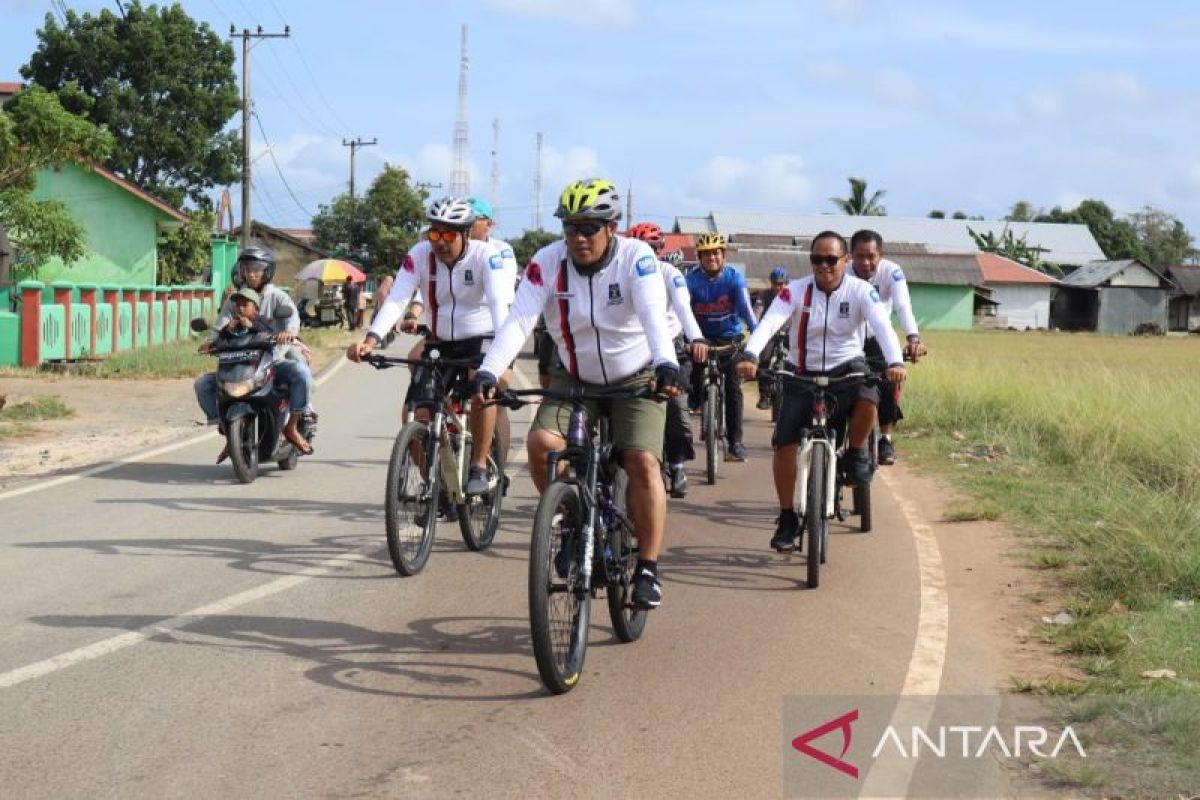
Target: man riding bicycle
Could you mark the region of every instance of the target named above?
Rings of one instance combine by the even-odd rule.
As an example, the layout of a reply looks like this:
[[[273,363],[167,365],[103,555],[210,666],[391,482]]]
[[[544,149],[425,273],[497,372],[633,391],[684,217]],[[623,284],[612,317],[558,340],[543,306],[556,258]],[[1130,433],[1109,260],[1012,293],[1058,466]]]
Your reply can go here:
[[[790,328],[787,370],[805,376],[838,376],[868,370],[863,357],[863,331],[868,325],[878,339],[887,364],[885,376],[898,385],[906,379],[899,344],[876,291],[868,283],[845,273],[848,254],[846,239],[833,231],[824,231],[812,241],[810,257],[813,275],[789,283],[777,296],[747,344],[736,370],[747,379],[756,375],[758,357],[766,343],[785,323]],[[797,469],[797,450],[802,431],[812,420],[811,394],[798,386],[784,386],[783,401],[773,437],[773,474],[780,512],[770,545],[777,550],[790,550],[801,527],[793,506]],[[868,384],[848,384],[832,386],[828,392],[835,397],[835,424],[849,423],[848,444],[842,467],[852,484],[866,483],[872,479],[866,444],[877,419],[878,391]]]
[[[714,346],[742,343],[747,329],[753,331],[758,323],[751,306],[749,293],[742,274],[725,264],[726,239],[715,232],[697,236],[696,247],[701,269],[691,271],[687,277],[687,286],[691,295],[693,312],[706,339]],[[740,378],[733,366],[733,360],[730,356],[722,363],[725,390],[726,432],[728,447],[727,461],[746,461],[746,451],[742,441],[743,401]],[[692,403],[698,403],[703,394],[704,370],[694,370],[692,381]]]
[[[660,257],[659,265],[668,299],[667,320],[680,366],[680,386],[689,386],[693,360],[702,364],[709,354],[707,344],[691,310],[691,300],[685,279],[676,264],[682,263],[682,253],[675,251],[666,258],[678,257],[676,263]],[[667,408],[664,453],[671,497],[686,498],[688,483],[684,462],[695,458],[692,433],[685,394],[680,394],[669,401]],[[629,228],[628,235],[646,242],[659,258],[665,248],[666,240],[660,225],[646,222]]]
[[[873,230],[863,229],[856,232],[850,240],[853,268],[855,276],[870,283],[878,292],[890,320],[892,310],[896,313],[906,334],[905,355],[915,362],[924,351],[913,310],[905,276],[901,267],[893,261],[883,258],[883,241],[881,235]],[[900,386],[883,379],[879,385],[880,394],[879,415],[880,437],[878,447],[878,462],[884,466],[895,463],[895,452],[892,437],[896,424],[904,416],[899,406]],[[866,330],[865,353],[869,364],[878,371],[883,365],[883,355],[877,340]]]
[[[453,359],[466,359],[481,355],[485,337],[492,337],[507,315],[513,297],[515,277],[506,269],[501,249],[494,244],[469,238],[469,233],[477,215],[475,209],[464,199],[448,197],[433,202],[426,215],[430,226],[425,238],[406,254],[395,277],[391,291],[363,340],[348,347],[347,356],[351,361],[360,361],[382,343],[385,335],[401,317],[417,289],[429,304],[430,333],[426,344],[436,344],[442,356]],[[471,496],[488,492],[486,464],[496,426],[497,408],[474,403],[469,414],[474,449],[465,492]],[[417,328],[416,317],[406,314],[402,330],[413,333]],[[507,365],[497,373],[507,379]],[[421,376],[414,374],[413,384],[421,384]],[[412,399],[421,400],[419,387]],[[428,413],[427,409],[419,409],[418,417]]]
[[[782,266],[775,266],[771,271],[769,277],[769,287],[757,293],[754,299],[754,311],[761,318],[779,293],[789,282],[790,276],[786,268]],[[761,375],[758,380],[759,396],[756,406],[758,410],[768,410],[771,406],[772,379]],[[765,368],[769,365],[781,343],[780,339],[786,337],[775,336],[770,339],[764,348],[760,360],[760,367]]]
[[[555,215],[562,220],[564,238],[539,250],[527,266],[511,312],[476,375],[476,404],[495,395],[498,377],[515,356],[543,313],[563,366],[553,374],[551,388],[643,386],[652,380],[659,393],[678,394],[678,365],[664,313],[667,305],[661,274],[653,251],[642,241],[616,235],[621,203],[613,183],[591,178],[570,184],[561,194]],[[656,563],[664,538],[666,500],[660,467],[666,411],[663,404],[647,397],[612,400],[610,420],[614,449],[621,453],[622,465],[629,478],[628,506],[640,548],[631,599],[634,606],[656,608],[663,597]],[[546,456],[565,447],[571,405],[548,399],[540,407],[527,439],[529,471],[540,493],[550,483]]]

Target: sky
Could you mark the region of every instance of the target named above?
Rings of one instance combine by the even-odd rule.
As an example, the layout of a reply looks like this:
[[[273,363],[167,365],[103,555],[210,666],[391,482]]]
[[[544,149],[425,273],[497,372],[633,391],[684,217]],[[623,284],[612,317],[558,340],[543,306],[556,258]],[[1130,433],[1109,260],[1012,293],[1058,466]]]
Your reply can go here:
[[[831,196],[846,196],[849,176],[865,177],[893,216],[924,216],[931,208],[1001,218],[1018,199],[1046,209],[1097,196],[1122,214],[1151,204],[1178,216],[1200,235],[1200,5],[1186,0],[954,3],[931,0],[819,0],[711,2],[664,0],[441,0],[435,3],[284,0],[185,0],[185,10],[223,34],[233,24],[277,31],[290,24],[292,38],[263,40],[251,52],[254,103],[267,138],[253,131],[254,218],[282,227],[307,227],[313,211],[347,188],[350,155],[343,138],[378,138],[379,145],[358,150],[357,186],[364,189],[386,162],[403,166],[415,179],[449,186],[458,89],[460,25],[469,25],[470,189],[494,202],[500,233],[512,237],[535,223],[536,134],[543,133],[541,224],[550,227],[557,193],[573,179],[602,175],[632,193],[635,220],[669,225],[676,215],[702,215],[714,210],[832,212]],[[0,0],[0,80],[17,80],[51,2]],[[498,186],[492,189],[493,124],[499,119]],[[79,12],[116,7],[107,2],[65,2]]]

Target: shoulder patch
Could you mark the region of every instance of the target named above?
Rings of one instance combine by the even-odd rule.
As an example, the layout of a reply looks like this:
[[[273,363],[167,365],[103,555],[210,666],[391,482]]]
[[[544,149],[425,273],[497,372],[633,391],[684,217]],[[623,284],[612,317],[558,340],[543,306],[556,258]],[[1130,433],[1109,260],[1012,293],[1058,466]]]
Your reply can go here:
[[[892,281],[897,282],[904,281],[905,277],[903,271],[897,267],[892,273]]]
[[[499,254],[494,254],[489,257],[489,268],[492,270],[499,270],[503,268],[503,257]]]
[[[527,267],[523,276],[533,285],[538,286],[543,286],[543,279],[540,267],[536,262],[531,262]]]
[[[869,295],[871,302],[876,303],[880,303],[880,295],[876,289],[872,288]]]
[[[402,265],[402,270],[409,272],[415,272],[415,264],[411,256],[411,255],[406,254],[403,260]]]
[[[635,266],[637,276],[646,276],[654,274],[657,270],[657,263],[655,257],[647,255],[639,258]]]
[[[790,288],[785,285],[778,293],[777,297],[785,302],[791,303],[792,299]]]
[[[505,259],[512,258],[516,259],[514,252],[511,247],[505,247],[501,251],[500,256]]]
[[[678,288],[686,287],[686,280],[680,275],[676,275],[673,279],[673,285]]]

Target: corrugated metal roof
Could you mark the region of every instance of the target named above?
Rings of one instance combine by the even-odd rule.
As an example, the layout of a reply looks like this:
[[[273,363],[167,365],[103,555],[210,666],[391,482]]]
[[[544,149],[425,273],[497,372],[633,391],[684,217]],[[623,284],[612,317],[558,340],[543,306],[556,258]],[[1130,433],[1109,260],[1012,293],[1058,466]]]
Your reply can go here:
[[[1062,282],[1067,285],[1085,287],[1097,287],[1103,284],[1135,264],[1142,266],[1158,274],[1158,272],[1137,259],[1114,260],[1097,260],[1084,265],[1065,277]]]
[[[1042,284],[1053,285],[1059,283],[1055,278],[1027,267],[1003,256],[993,253],[980,252],[976,254],[976,259],[980,267],[985,284]]]
[[[1177,265],[1166,268],[1170,277],[1179,288],[1182,294],[1190,296],[1200,295],[1200,265]]]
[[[983,283],[982,274],[973,253],[949,253],[945,254],[915,254],[894,260],[904,269],[908,282],[943,285],[975,286]],[[731,248],[727,252],[727,262],[744,266],[744,274],[750,283],[766,283],[770,272],[775,266],[784,266],[795,279],[810,274],[809,251],[804,249]]]
[[[886,243],[892,241],[924,244],[931,252],[957,252],[974,251],[976,246],[968,231],[968,227],[981,234],[990,231],[1000,236],[1007,227],[1017,237],[1024,236],[1027,244],[1043,248],[1045,259],[1057,264],[1082,265],[1105,257],[1086,225],[897,217],[860,217],[830,214],[771,213],[715,211],[707,217],[677,217],[676,225],[680,231],[696,233],[715,230],[728,234],[769,234],[811,237],[823,230],[833,230],[848,237],[859,229],[868,228],[880,232]]]

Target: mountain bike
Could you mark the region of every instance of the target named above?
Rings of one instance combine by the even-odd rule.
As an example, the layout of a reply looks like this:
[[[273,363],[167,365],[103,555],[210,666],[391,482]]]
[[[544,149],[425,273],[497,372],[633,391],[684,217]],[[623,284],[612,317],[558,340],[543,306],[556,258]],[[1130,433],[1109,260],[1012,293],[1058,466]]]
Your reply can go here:
[[[728,445],[725,433],[725,377],[719,356],[731,354],[740,348],[739,343],[726,345],[711,346],[704,366],[701,414],[701,431],[705,444],[705,453],[706,479],[709,486],[715,484],[718,472],[718,464],[726,458]]]
[[[429,343],[419,359],[395,358],[374,354],[363,359],[379,370],[401,365],[418,367],[414,380],[425,380],[431,415],[427,421],[415,419],[402,427],[396,438],[389,462],[386,488],[385,515],[388,549],[395,568],[400,575],[414,576],[425,566],[432,548],[439,512],[453,507],[465,545],[474,552],[488,548],[496,535],[507,480],[498,430],[493,437],[487,461],[487,493],[468,497],[464,491],[471,463],[472,437],[464,408],[471,393],[467,370],[477,367],[479,358],[463,359],[441,358],[436,343]]]
[[[556,475],[561,464],[567,468],[542,492],[533,523],[528,585],[531,633],[535,658],[542,681],[550,692],[561,695],[575,687],[582,673],[588,640],[591,601],[603,588],[615,634],[624,644],[638,639],[644,631],[647,610],[630,605],[638,551],[632,524],[625,507],[628,478],[612,451],[611,441],[594,431],[585,402],[652,396],[648,387],[602,389],[544,390],[511,390],[500,393],[497,402],[515,410],[526,404],[522,397],[535,396],[560,400],[571,404],[566,448],[548,454],[548,475]]]
[[[835,401],[828,391],[831,386],[862,384],[874,378],[868,372],[852,372],[837,376],[812,375],[806,376],[780,370],[769,373],[784,383],[795,383],[812,393],[812,422],[803,430],[797,456],[798,464],[794,505],[802,526],[795,550],[803,550],[807,542],[806,562],[808,587],[813,590],[819,586],[821,565],[826,562],[828,551],[828,521],[836,516],[840,519],[840,497],[843,487],[850,486],[838,468],[838,459],[846,449],[848,421],[835,424],[830,420]],[[853,486],[856,511],[865,517],[865,531],[870,529],[870,489],[869,484]]]

